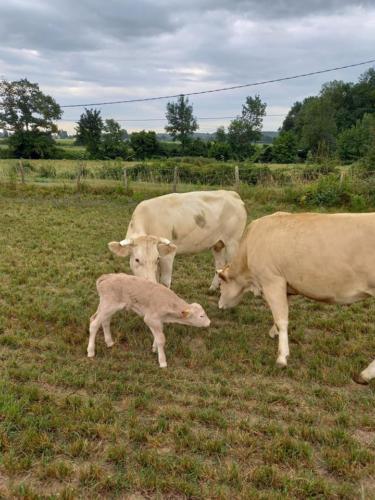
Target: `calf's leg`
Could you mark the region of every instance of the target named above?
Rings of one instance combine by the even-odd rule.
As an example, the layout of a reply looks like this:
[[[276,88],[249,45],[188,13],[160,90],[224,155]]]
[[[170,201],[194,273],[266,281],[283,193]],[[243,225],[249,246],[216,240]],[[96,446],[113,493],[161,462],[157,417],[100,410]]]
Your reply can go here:
[[[111,316],[102,321],[102,325],[104,334],[105,342],[107,346],[108,347],[112,347],[114,344],[111,334],[110,327]]]
[[[152,352],[155,353],[157,352],[157,346],[156,341],[154,336],[152,348]]]
[[[167,366],[166,358],[164,349],[165,343],[165,337],[163,332],[162,327],[163,326],[161,322],[150,318],[145,317],[144,320],[147,325],[150,329],[153,335],[154,339],[153,348],[153,352],[156,352],[156,348],[157,349],[159,365],[162,368],[166,368]]]
[[[225,244],[220,239],[211,249],[213,254],[215,265],[215,269],[221,269],[225,266],[226,262]],[[211,284],[210,289],[212,291],[218,289],[219,285],[219,278],[216,272],[215,275]]]
[[[110,331],[110,322],[111,318],[117,311],[122,309],[123,307],[121,304],[108,306],[110,305],[101,302],[96,313],[90,318],[90,325],[89,329],[90,333],[88,346],[87,351],[88,357],[95,357],[95,343],[96,335],[101,325],[104,331],[105,341],[108,347],[112,347],[113,343],[112,337]]]
[[[264,297],[270,307],[273,317],[275,326],[276,326],[279,336],[279,340],[278,357],[276,362],[279,366],[284,367],[287,365],[287,357],[289,356],[288,333],[288,305],[286,284],[284,280],[278,279],[268,285],[263,287],[263,291]]]

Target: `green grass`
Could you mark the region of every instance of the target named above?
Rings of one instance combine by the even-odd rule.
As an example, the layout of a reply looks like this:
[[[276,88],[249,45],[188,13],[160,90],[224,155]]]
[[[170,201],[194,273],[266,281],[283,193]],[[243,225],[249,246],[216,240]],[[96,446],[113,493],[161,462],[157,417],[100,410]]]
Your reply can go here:
[[[112,323],[116,345],[108,350],[99,334],[95,359],[87,359],[88,319],[98,306],[94,280],[102,273],[128,271],[128,262],[114,257],[107,249],[107,241],[123,237],[132,211],[139,200],[168,190],[168,186],[133,185],[134,195],[128,197],[108,183],[77,194],[71,186],[59,187],[55,184],[0,187],[0,498],[128,498],[134,494],[149,498],[239,498],[243,499],[330,498],[375,498],[375,443],[374,384],[364,388],[351,382],[351,374],[365,368],[375,354],[374,320],[375,302],[367,301],[350,307],[328,306],[298,298],[292,303],[290,323],[290,361],[286,371],[275,367],[277,343],[266,335],[272,323],[270,312],[262,301],[249,295],[235,310],[221,311],[217,308],[218,296],[207,293],[214,267],[209,253],[177,257],[172,288],[187,300],[201,302],[213,322],[208,330],[174,325],[166,327],[168,370],[160,370],[151,348],[151,336],[141,319],[131,314],[118,314]],[[264,190],[244,191],[250,219],[278,210],[297,209]]]

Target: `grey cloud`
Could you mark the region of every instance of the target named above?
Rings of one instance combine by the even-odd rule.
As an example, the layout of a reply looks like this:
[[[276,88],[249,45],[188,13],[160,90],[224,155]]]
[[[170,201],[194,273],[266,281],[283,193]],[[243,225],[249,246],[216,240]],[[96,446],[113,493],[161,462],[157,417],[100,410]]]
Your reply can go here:
[[[32,0],[17,0],[17,2],[0,2],[0,31],[2,35],[0,50],[0,77],[15,79],[25,77],[37,82],[57,99],[60,104],[100,101],[180,93],[268,79],[372,58],[371,48],[375,46],[375,9],[375,2],[325,1],[298,1],[192,0],[188,3],[175,0],[141,1],[101,0]],[[274,109],[286,109],[296,100],[318,92],[322,83],[335,78],[355,80],[365,68],[237,91],[191,98],[198,116],[225,116],[239,113],[246,94],[259,93],[268,104],[270,113]],[[134,105],[102,107],[105,117],[124,118],[164,117],[166,101]],[[67,118],[78,117],[81,109],[64,111]],[[208,126],[212,122],[201,123],[206,131]]]
[[[277,19],[303,17],[319,14],[324,14],[328,15],[334,12],[340,12],[349,7],[374,7],[374,0],[362,0],[362,1],[348,0],[260,0],[192,0],[186,8],[188,10],[213,11],[222,10],[236,13],[248,17],[271,19]],[[177,0],[175,3],[176,7],[182,4]]]
[[[114,40],[120,42],[136,37],[151,37],[159,34],[173,31],[175,26],[168,9],[159,7],[146,0],[129,1],[113,0],[104,3],[100,0],[85,0],[81,1],[65,0],[62,2],[48,2],[19,4],[0,3],[0,30],[3,40],[14,47],[22,48],[31,46],[35,49],[40,50],[81,51],[98,49]]]

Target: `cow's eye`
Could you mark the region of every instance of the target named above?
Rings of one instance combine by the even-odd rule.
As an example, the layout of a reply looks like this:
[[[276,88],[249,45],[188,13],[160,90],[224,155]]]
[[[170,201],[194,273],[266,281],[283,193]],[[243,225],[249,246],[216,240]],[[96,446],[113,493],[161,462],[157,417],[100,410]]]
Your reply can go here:
[[[140,261],[137,257],[135,260],[136,263],[140,263]]]

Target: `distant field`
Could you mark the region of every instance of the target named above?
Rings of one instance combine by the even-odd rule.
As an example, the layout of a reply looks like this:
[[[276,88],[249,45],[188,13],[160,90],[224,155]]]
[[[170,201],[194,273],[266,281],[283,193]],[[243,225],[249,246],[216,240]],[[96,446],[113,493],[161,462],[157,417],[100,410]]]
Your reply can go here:
[[[235,310],[221,311],[217,308],[218,296],[207,292],[214,271],[210,253],[177,257],[172,288],[188,300],[202,303],[213,323],[208,330],[172,325],[166,328],[168,369],[160,370],[151,348],[151,337],[141,319],[131,314],[118,314],[112,323],[116,345],[109,351],[99,333],[95,359],[87,360],[88,320],[97,307],[95,280],[102,273],[129,270],[127,261],[116,258],[107,250],[108,241],[124,237],[133,208],[141,199],[171,191],[169,185],[133,183],[134,194],[118,191],[116,181],[88,180],[89,191],[75,192],[75,182],[49,179],[25,184],[0,183],[0,417],[0,498],[51,498],[158,498],[162,499],[205,498],[236,499],[375,498],[375,384],[365,387],[353,384],[351,375],[366,367],[375,354],[374,300],[348,307],[328,306],[297,298],[291,306],[290,331],[291,354],[288,368],[282,371],[275,366],[277,343],[266,335],[273,321],[264,302],[249,295]],[[282,188],[255,187],[242,190],[250,219],[279,210],[301,210],[300,206],[281,201]]]

